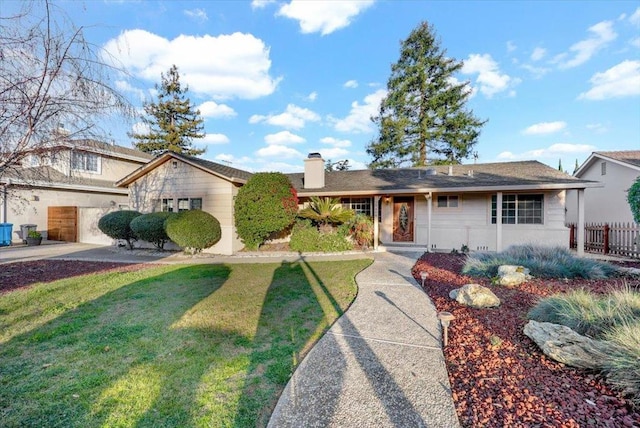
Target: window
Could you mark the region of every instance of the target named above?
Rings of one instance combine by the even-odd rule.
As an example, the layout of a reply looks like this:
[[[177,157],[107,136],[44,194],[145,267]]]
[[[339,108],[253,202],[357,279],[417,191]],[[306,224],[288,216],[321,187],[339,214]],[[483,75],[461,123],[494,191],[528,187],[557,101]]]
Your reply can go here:
[[[503,195],[502,202],[502,224],[543,224],[543,194],[533,194],[531,195]],[[497,196],[493,195],[491,201],[491,223],[496,225],[497,209]]]
[[[439,195],[437,198],[437,207],[440,208],[457,208],[459,205],[459,196],[457,195]]]
[[[178,201],[178,212],[188,211],[189,209],[189,199],[187,198],[179,198]]]
[[[364,214],[370,217],[372,216],[372,209],[371,198],[342,198],[341,203],[344,209],[350,209],[354,211],[358,214]]]
[[[606,175],[606,162],[601,162],[601,175]]]
[[[194,198],[190,199],[190,209],[193,210],[202,210],[202,198]]]
[[[73,170],[93,172],[100,173],[100,159],[98,155],[90,153],[80,152],[72,152],[71,167]]]
[[[174,200],[172,199],[162,199],[161,207],[161,211],[172,212],[174,212]]]

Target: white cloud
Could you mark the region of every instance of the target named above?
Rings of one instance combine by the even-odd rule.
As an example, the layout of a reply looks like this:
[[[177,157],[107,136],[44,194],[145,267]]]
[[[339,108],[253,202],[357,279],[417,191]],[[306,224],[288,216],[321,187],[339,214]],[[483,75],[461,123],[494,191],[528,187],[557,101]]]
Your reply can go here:
[[[115,83],[117,89],[122,92],[127,92],[135,94],[142,102],[145,98],[145,93],[142,89],[136,88],[131,85],[126,81],[122,80],[117,80]]]
[[[535,79],[537,79],[541,78],[549,72],[552,70],[550,68],[542,67],[538,67],[528,64],[523,64],[521,67],[531,73]]]
[[[538,61],[542,59],[546,54],[546,49],[540,47],[536,47],[533,51],[530,57],[531,61]]]
[[[507,74],[501,73],[497,62],[488,54],[471,54],[464,62],[461,72],[465,74],[477,74],[476,82],[479,91],[489,98],[493,97],[495,94],[506,91],[519,83],[519,79],[510,77]]]
[[[592,88],[586,92],[581,93],[577,99],[599,100],[640,95],[640,60],[630,61],[632,60],[626,60],[602,73],[596,73],[590,80]]]
[[[331,137],[325,137],[321,139],[320,138],[320,142],[324,144],[330,145],[336,148],[343,148],[350,147],[352,144],[350,140],[342,139],[338,139]]]
[[[276,2],[276,0],[253,0],[251,4],[252,9],[262,9],[271,4]]]
[[[510,53],[515,51],[517,48],[517,46],[511,41],[507,41],[506,45],[507,51],[508,52]]]
[[[597,148],[591,145],[582,144],[560,143],[556,143],[546,148],[536,149],[517,154],[509,151],[505,151],[499,154],[497,158],[499,160],[520,160],[541,159],[556,158],[563,155],[572,154],[589,154]]]
[[[150,132],[150,126],[142,122],[137,122],[133,124],[131,129],[132,133],[137,134],[146,134]]]
[[[141,29],[123,31],[117,38],[109,40],[105,45],[105,51],[135,76],[155,83],[160,82],[160,73],[166,73],[173,64],[178,64],[182,82],[188,84],[190,89],[197,93],[207,95],[214,99],[240,98],[253,99],[273,93],[280,80],[269,75],[271,64],[269,49],[263,41],[252,35],[237,32],[229,35],[209,36],[193,36],[181,35],[171,40],[165,38]]]
[[[594,132],[595,133],[601,134],[606,133],[608,129],[607,128],[604,124],[598,123],[595,123],[591,124],[587,124],[586,127],[589,130]]]
[[[629,22],[634,25],[636,26],[640,26],[640,7],[638,7],[635,11],[629,18]]]
[[[308,101],[313,102],[316,100],[318,95],[317,92],[313,91],[315,92],[311,92],[306,98]]]
[[[348,26],[353,18],[373,4],[374,0],[352,0],[330,1],[316,1],[292,0],[290,3],[282,5],[277,14],[298,21],[302,33],[310,33],[319,32],[324,36],[344,27]]]
[[[255,153],[259,156],[269,157],[288,158],[300,158],[304,155],[298,151],[292,148],[286,146],[274,144],[260,149]]]
[[[640,37],[637,37],[630,40],[629,43],[630,44],[635,47],[638,48],[640,48]]]
[[[554,133],[566,128],[567,124],[563,121],[555,121],[553,122],[543,122],[532,125],[526,128],[523,132],[523,134],[528,135],[534,135],[549,134]]]
[[[183,13],[188,17],[194,20],[195,21],[202,23],[208,20],[208,16],[204,10],[199,8],[194,8],[196,9],[184,10],[183,9]]]
[[[201,116],[208,118],[224,118],[233,117],[238,114],[230,107],[224,104],[219,104],[213,101],[207,101],[196,107],[200,112]]]
[[[269,145],[274,145],[297,144],[302,143],[306,141],[305,139],[299,136],[288,131],[283,131],[273,134],[269,134],[265,136],[264,141]]]
[[[569,52],[573,54],[573,58],[567,59],[569,53],[564,53],[559,55],[554,58],[554,62],[557,63],[560,69],[566,69],[575,67],[584,63],[610,42],[616,39],[617,35],[613,29],[613,23],[610,21],[603,21],[594,25],[587,30],[591,33],[591,36],[574,44],[569,48]]]
[[[230,142],[229,138],[226,135],[218,133],[207,133],[204,138],[196,140],[193,141],[212,145],[226,144]]]
[[[334,123],[334,127],[337,131],[344,132],[358,132],[367,133],[372,131],[372,124],[370,118],[378,113],[381,101],[387,94],[387,90],[380,89],[375,92],[366,96],[363,104],[359,104],[356,100],[352,103],[350,112],[345,118],[341,119],[330,118]]]
[[[307,121],[316,122],[320,120],[320,116],[316,113],[308,109],[297,106],[293,104],[289,104],[283,113],[275,115],[252,115],[249,120],[249,123],[254,124],[263,122],[271,125],[278,126],[288,129],[300,129],[304,127]]]
[[[343,84],[343,87],[348,88],[357,88],[358,86],[358,82],[355,80],[349,80]]]

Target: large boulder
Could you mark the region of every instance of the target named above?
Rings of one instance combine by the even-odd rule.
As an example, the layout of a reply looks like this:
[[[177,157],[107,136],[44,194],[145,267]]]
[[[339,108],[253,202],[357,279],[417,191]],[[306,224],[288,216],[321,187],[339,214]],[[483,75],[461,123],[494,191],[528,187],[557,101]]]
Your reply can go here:
[[[532,320],[524,326],[524,333],[536,343],[547,356],[559,362],[575,367],[587,369],[602,369],[607,354],[610,350],[610,345],[606,342],[594,340],[577,333],[570,328],[565,326],[546,322],[539,322]]]
[[[501,301],[489,288],[476,284],[467,284],[458,289],[454,289],[450,291],[449,296],[461,304],[475,308],[488,308],[500,306]]]
[[[522,266],[510,265],[503,265],[498,268],[497,278],[495,282],[496,284],[508,287],[513,287],[521,284],[532,278],[530,274],[530,270]]]

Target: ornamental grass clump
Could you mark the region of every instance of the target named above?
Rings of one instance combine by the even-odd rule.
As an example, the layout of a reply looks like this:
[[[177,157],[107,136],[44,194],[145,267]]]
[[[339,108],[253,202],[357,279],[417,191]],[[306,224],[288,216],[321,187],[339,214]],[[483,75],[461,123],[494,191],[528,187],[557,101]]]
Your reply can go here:
[[[513,246],[500,253],[476,253],[468,257],[462,272],[468,275],[475,276],[496,277],[499,265],[515,265],[527,267],[533,277],[546,278],[569,278],[602,279],[608,278],[617,274],[619,270],[613,265],[595,260],[577,257],[568,250],[560,247],[548,247],[528,245]]]
[[[607,379],[612,385],[624,393],[628,395],[630,400],[636,407],[640,408],[640,319],[637,319],[635,323],[624,324],[615,327],[608,332],[605,338],[614,345],[605,362],[604,369]]]

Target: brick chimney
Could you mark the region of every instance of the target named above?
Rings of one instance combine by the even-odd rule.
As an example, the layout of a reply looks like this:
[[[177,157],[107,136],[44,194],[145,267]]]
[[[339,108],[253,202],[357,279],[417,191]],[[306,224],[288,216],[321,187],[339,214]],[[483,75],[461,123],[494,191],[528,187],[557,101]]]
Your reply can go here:
[[[309,153],[308,158],[304,160],[304,189],[315,189],[324,188],[325,184],[325,163],[320,154],[321,153]]]

